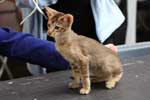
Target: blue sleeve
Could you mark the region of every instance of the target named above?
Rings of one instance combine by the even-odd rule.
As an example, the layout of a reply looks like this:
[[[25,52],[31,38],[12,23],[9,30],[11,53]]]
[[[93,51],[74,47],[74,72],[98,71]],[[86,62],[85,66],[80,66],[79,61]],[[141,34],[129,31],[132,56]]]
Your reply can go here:
[[[28,33],[18,32],[16,32],[9,28],[0,28],[0,54],[5,56],[10,57],[21,60],[25,62],[31,62],[29,63],[40,65],[45,67],[49,69],[58,70],[70,69],[69,68],[69,63],[56,51],[55,44],[56,43],[44,40],[41,40],[35,37]]]

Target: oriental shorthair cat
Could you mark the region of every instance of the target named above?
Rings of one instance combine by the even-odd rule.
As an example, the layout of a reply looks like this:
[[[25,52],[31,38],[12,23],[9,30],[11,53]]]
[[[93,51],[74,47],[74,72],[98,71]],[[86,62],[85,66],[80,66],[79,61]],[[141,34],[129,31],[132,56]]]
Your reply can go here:
[[[80,35],[76,34],[71,28],[73,23],[73,16],[70,14],[65,14],[61,12],[55,10],[48,7],[45,7],[48,18],[48,35],[54,37],[54,38],[56,42],[56,48],[63,56],[69,62],[72,69],[73,80],[69,84],[69,88],[81,88],[80,90],[80,94],[88,94],[91,90],[91,82],[93,83],[98,82],[105,81],[106,87],[109,89],[114,88],[116,84],[121,78],[123,74],[123,70],[121,62],[119,57],[117,53],[106,47],[100,43],[90,38]]]

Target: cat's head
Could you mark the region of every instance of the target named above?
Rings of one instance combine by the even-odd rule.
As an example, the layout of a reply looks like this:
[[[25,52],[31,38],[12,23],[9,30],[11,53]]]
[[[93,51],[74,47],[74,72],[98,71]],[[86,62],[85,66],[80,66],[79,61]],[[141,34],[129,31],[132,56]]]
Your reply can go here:
[[[48,35],[52,36],[56,36],[54,35],[58,32],[62,32],[62,33],[66,31],[71,30],[72,25],[73,21],[73,16],[70,14],[65,14],[61,12],[59,12],[55,10],[48,7],[44,8],[46,9],[46,11],[48,18],[48,24],[47,22],[48,28]]]

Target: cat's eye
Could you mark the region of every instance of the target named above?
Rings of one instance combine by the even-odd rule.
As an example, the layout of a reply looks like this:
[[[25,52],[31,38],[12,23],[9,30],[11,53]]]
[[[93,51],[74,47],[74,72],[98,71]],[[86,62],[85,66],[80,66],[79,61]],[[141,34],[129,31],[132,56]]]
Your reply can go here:
[[[55,26],[55,29],[59,29],[61,27]]]
[[[48,24],[48,27],[50,27],[50,24]]]
[[[51,23],[55,23],[55,20],[52,20]]]

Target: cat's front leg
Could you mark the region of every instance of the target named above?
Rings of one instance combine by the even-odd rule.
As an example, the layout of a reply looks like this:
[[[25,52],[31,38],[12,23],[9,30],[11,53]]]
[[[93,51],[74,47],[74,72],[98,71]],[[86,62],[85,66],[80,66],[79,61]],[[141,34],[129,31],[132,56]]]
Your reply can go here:
[[[73,78],[75,79],[71,80],[73,81],[69,83],[69,88],[79,88],[81,84],[80,83],[80,71],[79,66],[75,64],[71,64],[72,72]]]
[[[81,69],[80,67],[81,73],[82,87],[80,90],[80,94],[89,94],[89,93],[91,90],[91,85],[89,71],[89,65],[88,61],[84,61],[82,62],[81,60]]]

